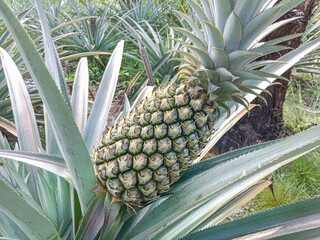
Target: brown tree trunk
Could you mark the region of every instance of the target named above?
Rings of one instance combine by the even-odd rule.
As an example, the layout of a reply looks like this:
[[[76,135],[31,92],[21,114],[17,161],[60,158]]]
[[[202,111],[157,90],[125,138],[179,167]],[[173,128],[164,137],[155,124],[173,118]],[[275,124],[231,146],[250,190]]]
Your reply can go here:
[[[282,110],[287,88],[288,88],[288,82],[283,80],[276,80],[282,84],[280,85],[274,85],[269,87],[268,89],[272,94],[271,98],[268,94],[262,93],[263,97],[267,100],[268,105],[266,106],[259,98],[255,99],[253,103],[259,104],[261,108],[257,107],[251,110],[250,116],[246,115],[231,129],[219,141],[211,151],[218,154],[239,148],[251,145],[258,143],[276,139],[278,137],[279,133],[283,127],[283,115]],[[307,26],[315,5],[315,0],[306,0],[295,9],[299,12],[303,13],[302,19],[286,25],[273,33],[264,40],[269,40],[292,34],[303,33]],[[296,38],[281,45],[297,48],[301,42],[301,38]],[[281,52],[267,56],[268,59],[276,59],[287,52]],[[290,80],[291,70],[289,70],[282,75]],[[287,13],[287,15],[291,15],[295,13],[295,11]],[[281,19],[288,17],[289,16],[285,16]]]

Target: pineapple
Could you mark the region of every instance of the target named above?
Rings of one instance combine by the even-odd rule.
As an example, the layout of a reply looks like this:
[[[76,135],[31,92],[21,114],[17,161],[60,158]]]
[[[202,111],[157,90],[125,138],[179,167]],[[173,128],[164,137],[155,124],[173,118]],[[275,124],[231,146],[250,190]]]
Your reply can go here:
[[[185,41],[181,40],[184,50],[173,50],[182,54],[180,71],[175,79],[167,87],[156,89],[136,106],[127,116],[123,118],[102,137],[101,144],[94,152],[94,163],[97,177],[100,181],[114,197],[130,205],[145,203],[169,190],[172,185],[199,155],[201,151],[206,145],[211,134],[215,130],[213,126],[222,111],[230,111],[228,104],[233,103],[248,106],[245,95],[249,93],[256,95],[255,89],[262,90],[257,86],[263,81],[269,81],[265,78],[276,76],[260,70],[265,65],[271,61],[260,62],[254,61],[262,56],[286,48],[281,46],[264,45],[258,42],[263,38],[265,28],[274,22],[265,16],[261,22],[263,12],[254,14],[254,5],[251,20],[241,7],[243,3],[233,5],[228,2],[229,7],[216,5],[217,10],[221,7],[230,12],[228,16],[224,18],[219,14],[215,14],[206,1],[201,1],[202,5],[190,0],[189,4],[194,10],[194,20],[181,13],[178,13],[191,30],[180,28],[174,29],[186,37]],[[278,6],[264,11],[277,11],[282,5]]]
[[[187,84],[171,84],[165,88],[159,88],[146,98],[124,118],[104,135],[101,141],[102,145],[95,151],[95,166],[98,177],[112,195],[126,202],[138,202],[147,201],[157,197],[160,193],[168,191],[171,185],[179,179],[181,172],[187,169],[195,158],[199,155],[200,151],[206,144],[216,117],[215,108],[202,91],[196,91]]]

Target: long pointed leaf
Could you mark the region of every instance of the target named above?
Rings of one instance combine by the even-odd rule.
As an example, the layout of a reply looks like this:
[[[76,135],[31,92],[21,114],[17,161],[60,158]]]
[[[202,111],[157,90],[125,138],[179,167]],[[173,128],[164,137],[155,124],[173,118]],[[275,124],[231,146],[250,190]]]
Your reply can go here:
[[[85,210],[93,196],[91,190],[95,188],[95,181],[94,172],[90,157],[80,133],[73,119],[71,112],[63,98],[41,58],[38,54],[30,38],[5,2],[1,1],[0,4],[0,15],[4,20],[16,42],[27,67],[36,84],[51,121],[56,138],[61,152],[66,162],[76,188],[79,194],[82,210]]]
[[[104,196],[98,195],[93,199],[88,208],[86,213],[85,213],[83,218],[81,221],[79,228],[75,237],[75,240],[88,239],[94,239],[100,230],[103,224],[104,220]]]
[[[201,231],[183,238],[184,240],[199,239],[212,239],[212,236],[215,236],[215,239],[232,239],[240,237],[244,237],[241,239],[254,239],[259,236],[265,239],[280,236],[282,237],[278,239],[301,239],[299,235],[303,237],[303,239],[317,239],[315,238],[308,238],[306,234],[298,234],[306,230],[318,229],[319,234],[320,220],[320,199],[319,197],[279,207],[252,215],[245,218],[234,221],[221,225]],[[294,238],[284,238],[289,233],[296,233],[290,236]],[[298,238],[294,237],[298,235]]]
[[[21,150],[26,151],[41,152],[41,143],[39,134],[31,101],[25,85],[21,75],[18,69],[13,61],[6,51],[0,48],[0,55],[2,62],[3,69],[5,73],[8,87],[11,98],[12,110],[13,108],[15,123],[17,128],[19,145]]]
[[[0,180],[0,188],[1,192],[0,197],[0,209],[12,220],[16,223],[30,239],[36,239],[41,240],[46,239],[50,240],[60,239],[57,231],[54,226],[46,217],[41,214],[27,203],[23,198],[1,179]]]
[[[81,58],[78,64],[75,75],[71,100],[71,104],[73,113],[75,120],[76,123],[81,133],[83,133],[87,121],[88,107],[88,94],[89,80],[88,63],[87,58]]]
[[[6,158],[22,162],[24,162],[42,169],[46,170],[64,178],[69,181],[71,181],[71,177],[63,158],[55,156],[53,156],[42,154],[31,153],[19,151],[13,151],[1,150],[0,153],[0,157]]]
[[[137,224],[130,236],[130,237],[137,236],[142,237],[156,231],[164,231],[167,226],[189,212],[212,198],[216,201],[214,205],[209,205],[211,211],[215,211],[241,192],[254,184],[275,170],[299,156],[314,149],[320,145],[320,127],[314,127],[314,128],[292,137],[282,140],[258,150],[238,157],[224,164],[222,164],[205,172],[193,179],[190,179],[188,186],[180,190],[166,200],[152,211]],[[205,220],[210,215],[205,215],[199,219],[198,224]]]
[[[101,137],[102,132],[103,132],[106,125],[109,112],[113,98],[118,78],[122,57],[124,42],[120,41],[114,51],[109,61],[100,84],[92,110],[90,114],[84,134],[84,137],[88,150],[92,153],[94,146],[97,146]]]
[[[43,4],[41,0],[36,0],[36,5],[43,34],[43,38],[45,53],[45,61],[48,68],[59,89],[60,89],[69,107],[71,106],[68,94],[66,83],[65,81],[61,63],[58,56],[58,53],[54,45],[54,42],[51,35],[48,21],[45,14],[45,10]]]

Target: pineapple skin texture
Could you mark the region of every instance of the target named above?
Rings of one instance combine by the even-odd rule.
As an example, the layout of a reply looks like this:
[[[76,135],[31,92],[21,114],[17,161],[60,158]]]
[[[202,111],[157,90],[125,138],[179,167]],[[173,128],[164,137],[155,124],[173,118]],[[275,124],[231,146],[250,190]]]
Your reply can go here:
[[[101,145],[94,152],[94,164],[97,177],[103,186],[116,198],[128,204],[143,204],[170,190],[172,184],[179,179],[182,172],[186,170],[198,156],[207,143],[215,119],[214,108],[207,99],[207,94],[195,90],[186,84],[177,85],[171,84],[165,88],[155,90],[152,95],[147,97],[123,119],[111,128],[107,132],[101,139]]]

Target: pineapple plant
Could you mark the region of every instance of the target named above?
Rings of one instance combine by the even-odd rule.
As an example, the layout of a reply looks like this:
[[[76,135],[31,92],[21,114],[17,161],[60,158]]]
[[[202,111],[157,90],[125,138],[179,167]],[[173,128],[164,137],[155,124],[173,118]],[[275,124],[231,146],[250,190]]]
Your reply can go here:
[[[248,15],[247,2],[237,1],[233,4],[217,1],[209,2],[216,7],[211,9],[205,0],[200,5],[195,1],[189,0],[189,5],[195,11],[193,20],[182,13],[177,12],[186,28],[173,28],[188,40],[178,39],[186,50],[172,50],[181,54],[185,58],[174,58],[181,62],[180,71],[168,86],[155,89],[117,123],[107,131],[101,140],[101,144],[94,150],[93,157],[97,177],[101,183],[116,199],[131,204],[138,204],[145,203],[170,190],[173,183],[177,181],[182,173],[198,158],[200,153],[206,146],[210,136],[215,130],[215,122],[220,116],[221,111],[230,111],[228,104],[232,103],[246,107],[249,103],[245,96],[249,94],[257,96],[256,90],[263,91],[260,86],[261,82],[269,82],[268,78],[276,76],[262,69],[265,65],[270,65],[270,61],[253,62],[268,54],[289,48],[275,45],[296,36],[291,36],[273,43],[263,44],[259,42],[270,30],[265,31],[264,27],[272,23],[283,14],[290,10],[291,4],[284,4],[271,8],[259,6],[262,2],[256,1],[251,7]],[[297,18],[292,18],[278,23],[269,27],[273,30]],[[229,12],[224,18],[215,12],[221,9]],[[277,13],[271,18],[267,17],[270,12]]]
[[[155,90],[149,95],[141,92],[142,102],[137,101],[123,118],[102,137],[100,145],[93,152],[93,147],[98,145],[105,125],[116,83],[121,61],[123,42],[119,43],[110,59],[90,114],[87,119],[87,68],[85,59],[80,61],[71,101],[63,96],[63,82],[55,77],[61,75],[60,69],[52,66],[58,62],[46,22],[41,0],[36,0],[46,41],[48,68],[43,62],[32,42],[5,2],[0,2],[0,13],[17,44],[29,71],[35,81],[47,112],[47,132],[52,133],[46,136],[49,141],[44,150],[41,144],[32,107],[19,72],[11,58],[4,50],[0,50],[0,55],[8,83],[19,141],[20,151],[10,149],[6,140],[0,135],[0,148],[1,163],[0,168],[0,234],[7,238],[34,239],[193,239],[199,236],[204,239],[214,236],[218,239],[238,237],[285,224],[299,217],[298,224],[318,213],[318,198],[267,213],[263,213],[241,222],[243,229],[233,231],[234,223],[211,228],[219,223],[234,210],[270,184],[263,178],[296,157],[320,146],[320,128],[316,127],[296,136],[239,150],[196,164],[204,151],[211,146],[213,139],[218,137],[217,132],[226,132],[222,123],[234,121],[235,107],[238,103],[238,109],[245,108],[247,102],[260,91],[279,74],[285,71],[304,55],[318,46],[320,41],[315,40],[283,56],[279,61],[258,70],[269,62],[251,62],[267,52],[279,50],[280,46],[262,45],[254,38],[245,51],[241,41],[235,51],[229,51],[233,43],[226,41],[228,30],[223,31],[225,46],[223,51],[212,49],[208,39],[219,39],[224,19],[226,29],[235,19],[236,12],[242,20],[241,8],[247,6],[246,1],[213,1],[209,8],[204,0],[201,7],[192,1],[188,2],[196,11],[195,24],[185,16],[180,16],[188,22],[187,30],[177,29],[188,38],[179,41],[185,42],[180,73],[168,86]],[[252,16],[262,27],[244,27],[250,24],[243,20],[243,40],[262,33],[266,21],[272,22],[300,1],[287,2],[275,8],[271,2],[261,0],[252,5]],[[212,38],[202,38],[201,44],[196,40],[206,33],[198,30],[204,18],[203,14],[220,29]],[[308,226],[307,228],[294,228],[305,236],[313,229]],[[43,168],[24,175],[27,166]],[[282,219],[271,219],[277,212],[281,213]],[[103,187],[96,188],[95,174]],[[286,231],[279,235],[273,231],[270,236],[284,236]],[[136,212],[128,210],[125,205],[135,208]],[[209,50],[199,48],[206,43]],[[299,210],[293,217],[292,209]],[[165,169],[162,173],[158,174],[157,169]],[[55,73],[53,79],[48,70]],[[222,14],[227,12],[231,19]],[[264,53],[252,54],[258,50]],[[36,180],[35,185],[29,176]],[[275,29],[280,24],[270,27]],[[227,119],[228,112],[232,115]],[[267,220],[262,223],[259,219]],[[244,34],[250,32],[250,36]]]

